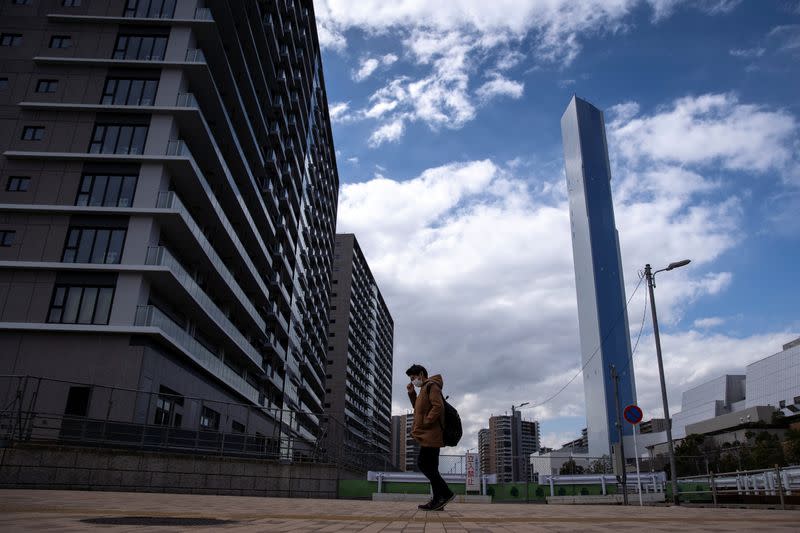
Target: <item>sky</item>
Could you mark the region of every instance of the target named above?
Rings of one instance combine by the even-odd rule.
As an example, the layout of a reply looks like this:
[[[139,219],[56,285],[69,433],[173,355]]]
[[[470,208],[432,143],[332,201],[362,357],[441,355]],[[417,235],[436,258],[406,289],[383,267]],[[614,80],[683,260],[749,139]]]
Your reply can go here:
[[[512,404],[528,403],[522,416],[541,422],[543,445],[555,447],[578,436],[585,423],[573,257],[559,118],[575,93],[605,112],[612,176],[612,190],[626,289],[638,400],[646,419],[662,415],[652,327],[640,273],[647,262],[655,269],[688,257],[690,266],[657,275],[656,294],[670,409],[679,412],[682,391],[725,373],[742,373],[747,364],[772,354],[800,334],[797,268],[800,248],[800,0],[453,0],[441,3],[416,0],[314,0],[340,180],[337,232],[355,233],[394,319],[393,414],[408,413],[405,369],[415,362],[444,377],[444,390],[461,414],[465,432],[462,449],[472,448],[491,415],[510,413]]]

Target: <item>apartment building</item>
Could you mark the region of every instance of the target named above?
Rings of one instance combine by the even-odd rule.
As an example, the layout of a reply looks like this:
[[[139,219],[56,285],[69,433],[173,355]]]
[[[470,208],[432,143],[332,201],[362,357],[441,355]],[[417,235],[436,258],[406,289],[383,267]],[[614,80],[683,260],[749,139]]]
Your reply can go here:
[[[33,404],[35,412],[179,429],[248,435],[255,450],[279,448],[285,456],[317,445],[325,424],[323,412],[330,278],[334,247],[338,178],[312,0],[76,0],[3,1],[0,16],[0,375],[43,377]],[[13,378],[0,379],[0,399],[14,394]]]
[[[393,320],[356,238],[353,234],[337,234],[332,272],[326,384],[325,410],[331,421],[329,428],[329,440],[332,446],[339,446],[349,455],[379,466],[391,458],[391,401],[394,327]]]

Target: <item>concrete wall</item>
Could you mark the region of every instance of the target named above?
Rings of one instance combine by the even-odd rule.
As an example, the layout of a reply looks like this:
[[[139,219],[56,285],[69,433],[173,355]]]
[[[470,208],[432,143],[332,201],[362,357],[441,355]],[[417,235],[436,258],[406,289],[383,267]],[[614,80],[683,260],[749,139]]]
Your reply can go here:
[[[146,452],[133,452],[122,450],[40,445],[22,445],[0,449],[0,489],[22,488],[184,493],[259,496],[337,498],[338,478],[360,477],[355,473],[339,470],[334,465],[308,464],[286,464],[247,459]]]

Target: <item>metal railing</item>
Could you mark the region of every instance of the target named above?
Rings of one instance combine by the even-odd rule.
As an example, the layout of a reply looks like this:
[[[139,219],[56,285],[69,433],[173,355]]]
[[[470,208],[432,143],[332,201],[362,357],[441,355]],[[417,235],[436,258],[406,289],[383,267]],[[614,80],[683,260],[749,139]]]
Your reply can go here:
[[[332,415],[279,408],[271,400],[265,400],[265,406],[180,395],[162,386],[156,391],[107,386],[32,376],[0,375],[0,444],[33,443],[243,457],[290,462],[307,462],[336,465],[356,471],[394,470],[388,453],[366,446],[355,445],[350,439],[338,437],[347,433],[346,425]],[[156,308],[148,307],[144,323],[159,323],[161,328],[170,326]],[[315,427],[306,427],[309,416],[318,422]],[[217,367],[219,373],[227,370]]]
[[[777,465],[773,468],[728,472],[678,478],[682,498],[690,501],[694,499],[709,500],[713,505],[726,504],[779,504],[784,509],[787,503],[800,505],[800,465],[781,467]]]
[[[243,306],[247,309],[252,318],[262,330],[266,330],[266,322],[260,316],[227,266],[205,236],[197,223],[174,191],[163,191],[159,193],[156,206],[162,209],[173,209],[179,212],[186,222],[189,228],[216,269]],[[234,238],[234,246],[237,242]]]
[[[162,330],[166,336],[179,346],[196,362],[213,375],[250,400],[255,404],[259,404],[259,391],[228,366],[215,354],[209,350],[183,328],[155,306],[139,306],[136,311],[135,326],[154,327]]]
[[[148,247],[145,262],[148,265],[163,266],[169,269],[172,274],[191,296],[230,338],[234,341],[237,346],[252,362],[257,368],[261,369],[263,356],[256,349],[253,344],[231,321],[228,317],[202,288],[197,283],[193,277],[166,247]],[[266,324],[262,322],[262,331]]]

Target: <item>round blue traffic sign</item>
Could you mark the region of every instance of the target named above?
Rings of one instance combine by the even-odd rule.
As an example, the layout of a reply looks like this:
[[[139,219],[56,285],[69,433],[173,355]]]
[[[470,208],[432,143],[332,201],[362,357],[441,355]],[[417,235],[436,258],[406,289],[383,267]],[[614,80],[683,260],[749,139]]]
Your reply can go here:
[[[625,407],[623,414],[624,418],[630,423],[635,425],[642,421],[643,413],[641,409],[636,405],[632,404]]]

